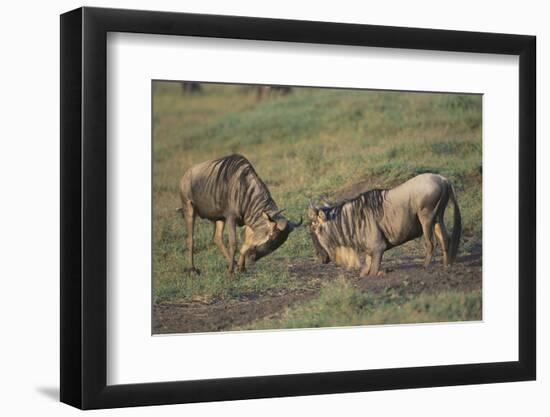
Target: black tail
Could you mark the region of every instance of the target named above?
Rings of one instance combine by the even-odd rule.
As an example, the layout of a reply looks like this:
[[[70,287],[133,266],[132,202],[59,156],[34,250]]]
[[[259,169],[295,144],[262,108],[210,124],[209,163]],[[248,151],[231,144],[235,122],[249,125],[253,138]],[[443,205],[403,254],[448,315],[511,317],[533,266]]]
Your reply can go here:
[[[450,198],[453,203],[454,219],[453,230],[451,238],[450,248],[449,253],[449,264],[452,264],[455,260],[457,255],[461,232],[462,225],[461,224],[461,216],[454,189],[454,187],[449,182],[450,194]]]

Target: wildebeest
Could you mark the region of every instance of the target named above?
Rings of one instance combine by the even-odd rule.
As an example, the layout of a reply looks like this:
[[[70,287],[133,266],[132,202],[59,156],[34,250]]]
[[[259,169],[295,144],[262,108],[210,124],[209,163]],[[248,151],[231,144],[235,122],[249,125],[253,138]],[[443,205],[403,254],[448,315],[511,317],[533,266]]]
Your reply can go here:
[[[259,101],[270,96],[274,93],[279,93],[282,95],[287,95],[291,93],[292,88],[287,86],[257,86],[256,89],[257,93],[256,97],[257,101]]]
[[[419,175],[396,187],[388,190],[375,189],[364,192],[349,200],[345,200],[336,204],[318,207],[310,205],[308,216],[310,220],[310,233],[317,253],[323,264],[331,261],[349,268],[362,266],[361,276],[378,275],[383,254],[387,250],[423,235],[426,251],[424,265],[428,266],[432,258],[435,243],[434,233],[443,251],[443,262],[445,266],[452,264],[456,258],[461,232],[461,216],[454,189],[450,181],[441,175],[427,173]],[[449,239],[444,222],[444,213],[449,199],[453,202],[454,220],[452,235]]]
[[[214,223],[214,231],[213,240],[228,261],[229,272],[233,273],[236,244],[236,226],[244,226],[243,240],[237,267],[239,271],[244,271],[247,257],[255,261],[271,253],[284,243],[292,231],[302,223],[302,219],[298,222],[289,221],[280,212],[267,187],[257,174],[249,161],[241,155],[231,155],[215,160],[207,161],[194,166],[187,171],[181,179],[179,188],[182,205],[179,209],[187,224],[187,247],[189,252],[190,272],[201,273],[194,265],[193,252],[193,241],[194,225],[196,216],[210,220]],[[223,233],[226,225],[228,229],[228,249],[223,242]]]
[[[201,84],[197,82],[181,82],[182,90],[185,93],[200,93],[202,90]]]

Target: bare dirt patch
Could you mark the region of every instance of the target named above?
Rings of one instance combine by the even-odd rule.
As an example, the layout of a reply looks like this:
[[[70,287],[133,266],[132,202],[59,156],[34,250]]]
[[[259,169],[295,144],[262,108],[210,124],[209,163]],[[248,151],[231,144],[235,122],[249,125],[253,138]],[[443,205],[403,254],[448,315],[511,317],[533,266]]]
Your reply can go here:
[[[273,315],[296,303],[307,301],[315,296],[318,291],[306,289],[286,292],[281,290],[276,294],[268,294],[254,295],[227,300],[216,301],[209,303],[192,302],[188,303],[162,303],[154,306],[153,311],[154,318],[153,323],[153,334],[172,333],[205,332],[226,330],[234,326],[243,325],[257,319]]]
[[[276,317],[290,307],[307,301],[317,296],[323,285],[343,277],[355,288],[372,293],[395,292],[402,296],[447,291],[470,291],[482,289],[482,254],[480,245],[473,248],[470,253],[459,256],[455,264],[449,268],[444,268],[437,257],[428,268],[423,268],[421,254],[390,258],[382,263],[386,273],[383,276],[360,278],[357,270],[349,271],[332,264],[321,265],[315,259],[309,258],[298,259],[289,266],[290,272],[301,282],[300,289],[269,291],[261,294],[253,293],[241,294],[237,297],[225,300],[217,300],[207,303],[198,301],[175,303],[160,303],[153,306],[153,334],[209,332],[228,330],[235,326],[241,326],[266,317]]]

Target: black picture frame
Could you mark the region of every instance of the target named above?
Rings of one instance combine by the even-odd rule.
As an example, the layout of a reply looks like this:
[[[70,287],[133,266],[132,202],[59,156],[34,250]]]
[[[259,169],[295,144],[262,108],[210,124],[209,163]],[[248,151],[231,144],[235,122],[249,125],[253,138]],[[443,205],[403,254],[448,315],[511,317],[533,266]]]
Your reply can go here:
[[[84,7],[61,15],[61,310],[61,401],[79,408],[88,409],[290,396],[533,380],[536,376],[536,139],[535,123],[536,93],[536,38],[531,36],[273,19],[96,8]],[[107,296],[107,180],[106,41],[108,32],[120,32],[328,44],[515,55],[519,56],[519,317],[519,361],[506,362],[264,376],[107,386],[106,300]]]

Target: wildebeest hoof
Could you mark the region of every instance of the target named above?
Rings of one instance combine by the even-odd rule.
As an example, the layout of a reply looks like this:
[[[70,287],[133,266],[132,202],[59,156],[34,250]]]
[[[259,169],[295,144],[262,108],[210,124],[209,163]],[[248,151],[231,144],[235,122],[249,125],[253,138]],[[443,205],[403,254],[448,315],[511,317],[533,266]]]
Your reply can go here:
[[[189,268],[186,268],[185,271],[186,272],[191,274],[200,275],[201,273],[200,269],[193,267]]]
[[[236,269],[238,272],[238,266],[236,261],[233,261],[231,266],[228,266],[228,272],[231,274],[233,274]]]

